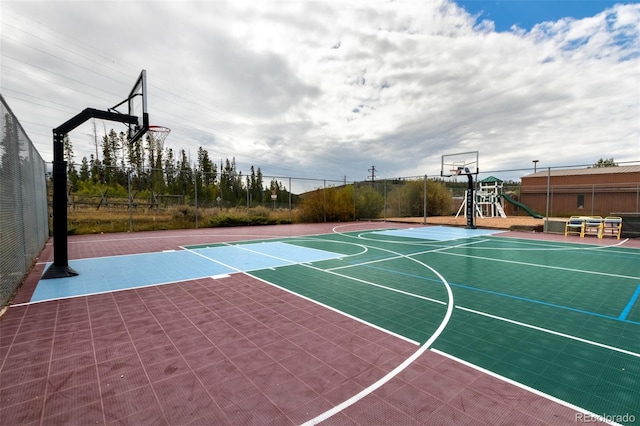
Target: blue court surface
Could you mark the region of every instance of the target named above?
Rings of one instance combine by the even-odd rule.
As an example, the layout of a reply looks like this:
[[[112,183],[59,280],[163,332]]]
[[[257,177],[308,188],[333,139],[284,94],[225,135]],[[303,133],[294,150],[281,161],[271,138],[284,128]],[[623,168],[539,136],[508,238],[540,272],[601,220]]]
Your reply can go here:
[[[87,295],[164,284],[233,273],[338,258],[344,255],[280,242],[264,242],[253,244],[230,245],[164,252],[73,260],[69,261],[69,266],[78,272],[79,276],[49,280],[40,280],[31,299],[31,303],[55,299]]]
[[[389,230],[373,232],[373,234],[397,237],[442,241],[447,241],[473,237],[478,236],[492,235],[497,233],[504,232],[504,230],[478,229],[470,229],[453,227],[437,226],[432,227],[412,228],[405,229]]]

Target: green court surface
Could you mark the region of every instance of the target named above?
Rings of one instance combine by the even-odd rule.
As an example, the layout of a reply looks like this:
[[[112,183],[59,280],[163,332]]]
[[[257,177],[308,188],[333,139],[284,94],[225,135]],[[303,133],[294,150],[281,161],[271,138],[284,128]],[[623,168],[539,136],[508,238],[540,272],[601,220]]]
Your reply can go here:
[[[625,415],[640,420],[640,251],[616,246],[598,246],[508,238],[486,235],[456,235],[451,239],[443,238],[441,228],[432,239],[427,231],[397,233],[373,231],[281,239],[288,244],[338,254],[331,259],[253,270],[248,274],[421,344],[425,343],[445,320],[446,325],[433,344],[432,348],[530,388],[598,415]],[[454,307],[451,317],[446,319],[447,308],[452,302]],[[447,286],[451,289],[453,300],[448,297]]]

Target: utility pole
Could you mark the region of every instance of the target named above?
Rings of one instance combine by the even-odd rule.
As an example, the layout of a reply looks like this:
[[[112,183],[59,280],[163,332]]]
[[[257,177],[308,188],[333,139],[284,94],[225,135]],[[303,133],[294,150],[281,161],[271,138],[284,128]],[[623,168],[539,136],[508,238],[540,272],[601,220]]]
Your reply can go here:
[[[372,187],[375,183],[375,166],[371,166],[371,168],[367,171],[371,173],[370,178],[372,183]]]
[[[95,120],[94,118],[93,123],[94,138],[95,154],[95,161],[97,161],[99,160],[98,151],[98,141],[96,125]],[[105,135],[106,133],[106,126],[105,128]]]

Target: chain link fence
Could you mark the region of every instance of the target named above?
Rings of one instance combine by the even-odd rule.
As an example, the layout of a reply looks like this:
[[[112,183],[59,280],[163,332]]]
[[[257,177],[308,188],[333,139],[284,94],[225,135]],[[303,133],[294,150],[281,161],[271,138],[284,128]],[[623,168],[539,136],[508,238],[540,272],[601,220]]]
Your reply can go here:
[[[189,227],[221,226],[239,224],[258,224],[330,221],[459,215],[465,216],[466,193],[469,184],[467,176],[443,178],[438,175],[429,175],[356,182],[271,176],[244,176],[240,173],[229,175],[222,173],[202,173],[195,169],[175,170],[168,174],[166,170],[150,169],[134,172],[127,168],[102,166],[98,172],[72,170],[68,195],[70,232],[133,231]],[[637,213],[640,205],[640,163],[627,163],[614,167],[596,169],[586,166],[540,169],[524,169],[483,172],[473,178],[477,217],[509,217],[514,216],[551,217],[568,217],[572,215],[608,215],[619,212]],[[239,221],[238,217],[250,218]]]
[[[48,228],[47,189],[45,179],[45,163],[5,101],[0,94],[0,103],[2,115],[2,130],[0,141],[0,306],[5,306],[44,247],[49,233]]]

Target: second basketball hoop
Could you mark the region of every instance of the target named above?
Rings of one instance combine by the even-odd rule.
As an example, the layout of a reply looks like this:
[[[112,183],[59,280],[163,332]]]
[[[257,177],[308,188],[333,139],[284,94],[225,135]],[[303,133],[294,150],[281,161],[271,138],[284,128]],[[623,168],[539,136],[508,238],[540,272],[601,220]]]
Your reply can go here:
[[[479,171],[478,167],[479,155],[478,151],[443,155],[441,159],[441,177],[451,177],[461,175],[467,176],[468,180],[468,186],[465,199],[465,210],[467,221],[466,229],[475,229],[475,211],[474,180],[474,175],[478,175]]]

